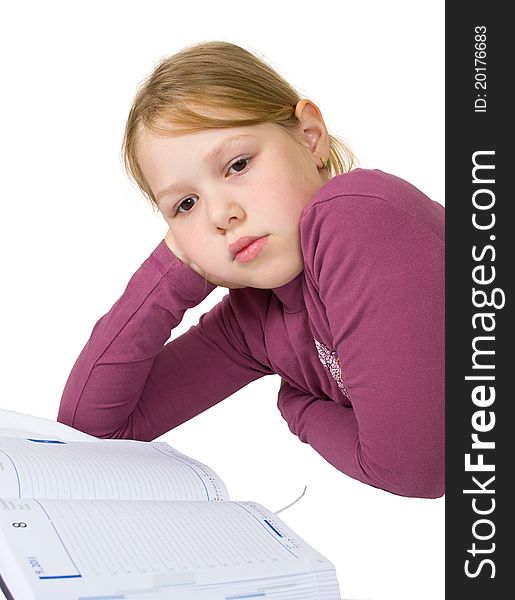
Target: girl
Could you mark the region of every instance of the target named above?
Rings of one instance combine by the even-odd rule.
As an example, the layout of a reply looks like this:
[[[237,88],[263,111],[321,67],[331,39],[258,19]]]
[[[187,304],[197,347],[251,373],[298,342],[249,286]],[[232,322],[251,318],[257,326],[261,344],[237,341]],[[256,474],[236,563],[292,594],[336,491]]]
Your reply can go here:
[[[275,373],[281,377],[277,406],[292,431],[344,474],[398,495],[434,498],[444,494],[444,208],[407,182],[378,170],[355,169],[353,155],[328,132],[318,106],[300,96],[283,78],[253,54],[231,43],[211,42],[189,47],[160,63],[138,91],[127,121],[123,150],[128,172],[168,223],[166,236],[132,277],[123,295],[97,324],[71,372],[62,397],[58,420],[95,436],[152,440],[210,407],[257,378]],[[187,333],[165,344],[186,310],[200,303],[217,285],[229,288],[229,293]]]

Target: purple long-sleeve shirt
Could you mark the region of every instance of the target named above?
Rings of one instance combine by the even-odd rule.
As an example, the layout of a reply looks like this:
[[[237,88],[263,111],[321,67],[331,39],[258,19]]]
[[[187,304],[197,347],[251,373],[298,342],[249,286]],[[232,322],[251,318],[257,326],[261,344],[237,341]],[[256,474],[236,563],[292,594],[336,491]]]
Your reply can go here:
[[[200,302],[215,288],[177,258],[162,241],[135,273],[122,296],[96,324],[66,383],[57,420],[96,436],[152,440],[205,410],[259,377],[274,373],[282,377],[277,404],[291,431],[342,472],[367,484],[405,496],[438,497],[444,493],[444,208],[404,180],[377,170],[357,169],[329,180],[303,210],[299,226],[305,270],[289,283],[275,289],[234,288],[183,335],[166,344],[172,329],[179,324],[185,311]]]

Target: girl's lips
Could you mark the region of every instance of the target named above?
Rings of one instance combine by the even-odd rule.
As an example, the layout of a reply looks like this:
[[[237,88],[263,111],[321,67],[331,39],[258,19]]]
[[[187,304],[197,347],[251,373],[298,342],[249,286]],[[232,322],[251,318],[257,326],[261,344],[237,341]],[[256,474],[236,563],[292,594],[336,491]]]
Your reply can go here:
[[[233,259],[237,262],[243,263],[252,260],[258,256],[265,245],[267,241],[267,236],[263,236],[255,239],[236,253]]]
[[[242,236],[234,242],[229,245],[229,249],[233,257],[241,250],[256,240],[264,236]]]

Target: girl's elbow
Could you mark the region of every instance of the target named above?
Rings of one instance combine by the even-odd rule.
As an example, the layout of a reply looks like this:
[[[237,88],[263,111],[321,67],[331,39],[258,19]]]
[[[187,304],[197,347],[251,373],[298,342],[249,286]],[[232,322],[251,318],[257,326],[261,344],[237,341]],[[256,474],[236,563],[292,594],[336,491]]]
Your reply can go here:
[[[430,499],[436,499],[442,497],[445,493],[445,479],[443,466],[435,469],[434,466],[430,466],[426,465],[419,465],[417,469],[413,470],[400,471],[396,480],[396,484],[391,491],[400,495],[407,497]]]
[[[411,460],[405,458],[393,460],[386,466],[381,464],[361,455],[360,464],[366,479],[371,485],[401,496],[419,498],[434,499],[442,497],[445,493],[445,469],[443,457],[428,461],[426,457],[421,458],[411,457]]]
[[[425,482],[421,485],[414,486],[409,484],[400,492],[400,495],[411,497],[427,499],[436,499],[442,497],[445,493],[444,483],[437,481],[428,481],[430,482]]]

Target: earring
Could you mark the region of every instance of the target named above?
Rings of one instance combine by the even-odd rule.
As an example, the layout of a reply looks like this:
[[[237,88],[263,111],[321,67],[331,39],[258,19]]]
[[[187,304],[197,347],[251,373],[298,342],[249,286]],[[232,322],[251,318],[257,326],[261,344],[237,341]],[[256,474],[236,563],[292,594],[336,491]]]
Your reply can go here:
[[[328,168],[329,163],[329,159],[328,159],[324,161],[324,158],[322,157],[320,157],[321,163],[320,169],[325,170]]]

